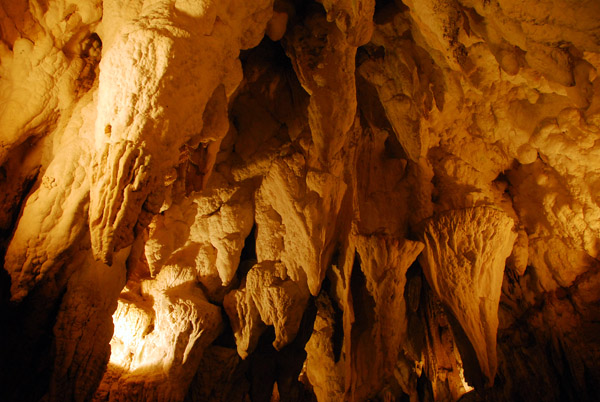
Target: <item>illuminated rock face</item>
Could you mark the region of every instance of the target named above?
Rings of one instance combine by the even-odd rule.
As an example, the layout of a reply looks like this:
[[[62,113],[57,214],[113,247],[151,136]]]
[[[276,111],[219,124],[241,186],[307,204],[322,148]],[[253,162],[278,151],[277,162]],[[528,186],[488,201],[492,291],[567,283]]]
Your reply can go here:
[[[506,259],[510,254],[517,234],[513,231],[513,221],[501,211],[486,206],[446,212],[437,216],[427,223],[424,234],[425,250],[422,256],[422,265],[428,282],[438,297],[446,304],[458,321],[472,344],[483,373],[491,383],[496,375],[496,337],[498,325],[498,308]]]
[[[600,382],[600,11],[598,1],[375,0],[225,0],[51,0],[36,2],[0,0],[0,254],[1,400],[271,401],[456,400],[469,391],[468,400],[596,401]]]

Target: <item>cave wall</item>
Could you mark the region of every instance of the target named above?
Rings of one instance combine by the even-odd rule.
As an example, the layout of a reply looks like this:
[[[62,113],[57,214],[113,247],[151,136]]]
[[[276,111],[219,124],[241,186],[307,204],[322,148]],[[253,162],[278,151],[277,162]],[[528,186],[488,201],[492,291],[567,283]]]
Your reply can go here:
[[[600,4],[595,0],[379,0],[223,0],[0,0],[0,255],[4,269],[0,271],[0,399],[10,401],[272,401],[456,401],[594,401],[600,390]]]

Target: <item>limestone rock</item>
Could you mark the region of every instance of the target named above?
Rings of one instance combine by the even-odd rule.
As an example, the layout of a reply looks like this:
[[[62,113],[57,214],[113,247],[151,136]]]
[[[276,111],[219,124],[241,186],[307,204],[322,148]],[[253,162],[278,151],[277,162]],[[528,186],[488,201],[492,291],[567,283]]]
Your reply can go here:
[[[310,127],[313,140],[319,157],[326,163],[336,157],[344,143],[345,135],[353,123],[356,107],[356,102],[354,72],[356,47],[347,43],[341,31],[332,23],[327,22],[324,16],[316,14],[309,18],[305,25],[295,27],[291,36],[289,53],[301,84],[311,97],[308,109]],[[318,49],[317,53],[312,49]]]
[[[343,399],[345,391],[345,380],[344,376],[343,365],[339,364],[340,345],[334,344],[334,339],[339,338],[340,324],[335,322],[335,311],[328,296],[323,294],[318,296],[316,303],[318,308],[312,334],[310,339],[306,346],[307,356],[307,377],[319,401],[331,401]]]
[[[145,244],[145,255],[151,274],[156,276],[165,266],[175,270],[185,267],[196,272],[197,278],[204,286],[210,298],[222,299],[222,295],[218,296],[222,287],[230,285],[235,276],[244,242],[251,230],[254,222],[251,194],[252,184],[248,182],[243,186],[208,190],[204,194],[187,198],[179,204],[174,204],[161,215],[157,215],[150,226],[149,237]],[[230,185],[226,182],[221,184]]]
[[[22,38],[15,40],[12,53],[5,48],[0,56],[2,60],[2,79],[0,83],[2,90],[5,94],[0,111],[0,124],[3,128],[3,137],[0,146],[0,163],[4,163],[10,151],[31,137],[42,137],[47,131],[51,130],[57,119],[61,109],[67,109],[74,101],[74,83],[83,64],[80,59],[69,60],[62,51],[53,46],[52,36],[42,36],[35,43],[28,39]]]
[[[242,401],[244,397],[248,393],[250,385],[244,375],[244,365],[234,349],[217,346],[212,346],[206,349],[198,371],[193,381],[186,399],[192,401],[218,401],[222,402],[233,401]],[[236,384],[236,387],[231,387],[230,384]]]
[[[360,46],[368,42],[371,36],[373,28],[373,24],[372,17],[374,12],[375,4],[372,0],[360,0],[356,3],[352,3],[346,0],[325,0],[321,2],[327,12],[328,20],[335,21],[337,27],[346,35],[346,39],[348,43],[354,46]]]
[[[115,335],[111,342],[113,349],[108,369],[94,399],[99,400],[128,400],[133,393],[141,399],[148,400],[182,400],[199,364],[203,351],[219,334],[221,327],[221,314],[217,307],[207,302],[201,290],[192,283],[179,280],[178,286],[158,279],[147,285],[154,302],[150,307],[146,301],[130,302],[126,300],[121,301],[115,316]]]
[[[463,16],[458,2],[452,1],[447,1],[430,0],[426,1],[407,1],[406,3],[410,10],[411,16],[418,28],[417,31],[422,37],[425,43],[431,47],[434,52],[438,52],[444,58],[443,60],[451,69],[459,69],[464,65],[466,53],[464,46],[458,39]]]
[[[490,400],[593,401],[600,391],[599,302],[600,286],[600,7],[597,0],[316,0],[205,0],[0,0],[0,262],[0,400],[216,400],[239,401]]]
[[[5,257],[4,267],[12,275],[12,299],[21,300],[28,292],[34,286],[47,275],[53,275],[60,264],[64,254],[85,232],[89,199],[89,176],[86,168],[91,160],[90,147],[93,133],[90,123],[95,117],[95,103],[91,94],[82,99],[76,108],[71,119],[65,124],[64,133],[56,142],[56,155],[39,180],[39,187],[27,200],[20,219]]]
[[[265,329],[265,326],[260,317],[260,314],[256,306],[246,290],[246,289],[234,290],[225,296],[224,303],[224,307],[230,321],[235,338],[238,353],[240,357],[245,358],[255,349],[259,338]]]
[[[416,259],[423,248],[423,243],[380,235],[358,235],[353,238],[352,247],[345,260],[340,295],[328,296],[323,290],[317,299],[318,308],[312,335],[306,346],[307,354],[307,376],[319,400],[337,400],[342,399],[361,400],[379,391],[387,383],[396,381],[394,377],[397,363],[403,352],[403,344],[407,341],[406,306],[404,298],[397,295],[404,293],[407,269]]]
[[[100,1],[94,0],[80,1],[79,7],[69,1],[50,2],[44,7],[24,7],[24,3],[2,2],[2,43],[0,53],[2,61],[2,70],[0,86],[4,95],[0,107],[0,125],[3,129],[3,136],[0,143],[0,163],[4,163],[8,155],[14,148],[30,138],[41,138],[51,131],[62,114],[69,114],[77,100],[89,55],[80,43],[90,34],[90,27],[102,18]]]
[[[411,264],[415,261],[425,246],[420,242],[375,236],[365,237],[360,236],[357,240],[357,251],[366,281],[366,287],[375,303],[374,308],[375,324],[371,330],[370,334],[376,349],[380,347],[382,352],[375,354],[383,357],[382,361],[369,367],[372,373],[383,373],[390,372],[395,364],[406,335],[402,329],[407,327],[406,323],[397,325],[406,320],[406,304],[404,298],[397,296],[404,292],[406,281],[406,273]]]
[[[110,263],[112,252],[132,243],[137,223],[143,229],[149,222],[148,217],[159,212],[162,196],[163,176],[177,165],[180,148],[190,140],[197,145],[199,141],[214,140],[215,132],[205,133],[207,138],[192,139],[202,133],[204,110],[214,91],[223,83],[227,96],[234,91],[240,81],[229,77],[240,77],[240,66],[235,57],[240,48],[250,46],[258,35],[232,30],[237,22],[268,8],[268,2],[238,9],[230,15],[231,10],[212,3],[206,8],[186,2],[179,5],[184,8],[172,10],[169,2],[159,2],[142,8],[140,18],[124,24],[111,47],[104,52],[100,68],[98,116],[96,120],[95,151],[90,199],[90,229],[95,256]],[[256,22],[265,27],[268,20],[268,12]],[[218,23],[222,19],[232,18],[228,25]],[[190,19],[179,19],[179,13],[190,15]]]
[[[225,308],[232,324],[239,354],[243,359],[256,347],[256,343],[265,325],[274,327],[275,332],[274,349],[279,350],[294,339],[299,328],[301,319],[308,300],[308,289],[288,278],[285,266],[281,263],[264,261],[252,267],[247,275],[245,286],[240,290],[235,290],[226,296],[224,303]]]
[[[381,104],[398,140],[409,158],[414,161],[418,161],[424,151],[422,134],[419,121],[421,114],[428,115],[433,107],[442,110],[444,105],[443,93],[444,89],[443,79],[440,72],[427,54],[410,40],[398,41],[398,37],[403,35],[410,27],[406,17],[397,11],[388,22],[377,26],[371,43],[373,47],[366,47],[367,51],[371,53],[369,58],[362,62],[357,72],[374,86],[377,91]]]
[[[56,356],[50,384],[49,399],[57,401],[67,399],[82,401],[90,400],[101,380],[105,369],[111,355],[110,341],[113,335],[113,324],[112,315],[117,307],[115,301],[125,282],[125,267],[126,249],[117,255],[118,259],[111,268],[94,260],[89,248],[75,256],[72,263],[77,264],[79,269],[71,276],[68,282],[66,294],[63,299],[54,329]]]
[[[340,208],[346,185],[341,179],[329,173],[306,169],[304,157],[300,154],[294,154],[273,163],[258,192],[256,201],[258,230],[257,235],[257,256],[259,261],[280,260],[285,264],[289,276],[292,280],[301,282],[306,281],[312,295],[317,295],[326,270],[326,265],[333,251],[331,246],[332,238],[335,232],[335,218]]]
[[[516,235],[513,231],[513,221],[501,211],[490,207],[478,207],[478,208],[450,211],[434,218],[426,224],[424,234],[425,250],[421,259],[426,277],[436,294],[450,309],[465,332],[475,351],[482,371],[489,381],[493,382],[497,368],[496,345],[496,334],[498,326],[498,306],[503,277],[505,260],[510,254]]]
[[[465,369],[463,359],[460,355],[457,340],[453,333],[453,325],[448,318],[443,305],[431,292],[426,285],[422,288],[423,297],[420,306],[421,322],[420,326],[416,320],[408,321],[418,328],[409,328],[409,333],[413,337],[410,342],[421,347],[420,351],[423,357],[423,365],[416,366],[423,371],[419,374],[431,382],[432,399],[437,400],[460,400],[461,396],[474,388],[465,380]],[[417,337],[423,337],[423,339],[414,339]]]

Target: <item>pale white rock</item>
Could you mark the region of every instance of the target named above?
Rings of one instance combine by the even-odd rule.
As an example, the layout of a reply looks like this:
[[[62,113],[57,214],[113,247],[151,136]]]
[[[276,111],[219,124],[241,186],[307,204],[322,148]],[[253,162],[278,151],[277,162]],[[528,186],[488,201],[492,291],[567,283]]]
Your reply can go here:
[[[299,328],[301,319],[307,304],[309,296],[308,288],[302,283],[298,284],[286,277],[286,270],[282,263],[274,263],[265,261],[254,266],[248,273],[246,280],[246,289],[248,296],[253,302],[259,313],[261,320],[267,325],[272,325],[275,330],[275,339],[273,343],[274,349],[279,350],[294,339]]]
[[[144,247],[145,252],[145,256],[151,275],[155,275],[159,273],[162,267],[174,252],[185,245],[190,235],[190,228],[194,221],[194,217],[196,210],[191,199],[186,199],[180,203],[171,205],[169,209],[162,214],[156,216],[149,226],[149,235]]]
[[[113,401],[129,400],[134,393],[141,400],[166,400],[173,401],[182,400],[196,371],[204,349],[217,337],[221,330],[221,313],[218,307],[209,303],[201,291],[190,278],[179,275],[171,280],[166,276],[152,280],[143,287],[150,294],[145,294],[144,299],[136,301],[120,300],[120,305],[114,318],[116,331],[111,342],[116,351],[111,357],[108,369],[96,395],[96,400],[107,399]],[[153,302],[150,307],[147,301],[150,295]]]
[[[70,119],[61,125],[62,133],[55,138],[55,150],[49,150],[54,157],[39,179],[39,186],[29,197],[23,209],[22,214],[5,257],[5,269],[11,274],[12,280],[11,291],[13,300],[21,300],[35,284],[39,283],[48,274],[54,274],[68,250],[85,232],[87,221],[87,211],[89,203],[89,178],[87,169],[92,157],[90,149],[93,139],[93,121],[95,117],[95,100],[90,92],[79,102]]]
[[[4,129],[0,138],[0,163],[5,162],[8,153],[15,147],[30,137],[40,137],[50,130],[58,118],[60,112],[71,106],[74,100],[75,81],[83,65],[80,59],[69,60],[64,53],[55,47],[51,36],[42,36],[36,42],[23,38],[17,39],[14,44],[12,53],[5,48],[1,51],[0,91],[3,95],[0,101],[0,126]]]
[[[85,66],[82,44],[85,37],[89,36],[92,25],[98,22],[102,17],[100,0],[84,0],[75,2],[68,0],[51,1],[44,7],[32,5],[29,9],[21,9],[19,4],[7,4],[2,7],[15,21],[12,27],[2,26],[3,38],[13,47],[11,52],[4,42],[0,46],[0,91],[3,95],[0,101],[0,126],[3,130],[0,140],[0,164],[5,162],[8,152],[31,137],[37,139],[52,131],[62,113],[69,114],[78,96],[81,74]]]
[[[109,48],[104,51],[100,68],[99,98],[95,150],[91,190],[90,227],[93,249],[97,258],[110,263],[112,252],[133,242],[134,232],[144,228],[149,222],[149,217],[159,211],[164,190],[160,179],[178,164],[180,147],[203,131],[203,111],[216,88],[223,83],[226,95],[231,95],[239,83],[241,69],[237,54],[239,50],[256,42],[270,18],[269,2],[236,5],[209,3],[177,2],[173,10],[170,1],[144,2],[140,16],[124,24]],[[256,18],[253,25],[239,24],[249,17]],[[237,30],[245,26],[252,26],[255,31]],[[215,133],[209,132],[204,140],[212,139]],[[204,139],[193,139],[196,144]]]
[[[240,189],[238,193],[228,202],[223,204],[217,212],[210,215],[211,216],[202,215],[196,216],[196,225],[191,229],[204,235],[208,234],[208,241],[214,248],[216,252],[216,258],[215,265],[222,283],[225,286],[229,285],[233,279],[239,264],[241,252],[246,238],[250,233],[254,222],[252,201],[248,196],[246,189]]]
[[[155,314],[150,301],[146,301],[142,299],[136,300],[128,300],[120,297],[116,310],[113,315],[114,330],[110,344],[111,348],[110,360],[112,366],[119,365],[119,369],[126,370],[131,367],[131,355],[139,355],[141,349],[144,345],[145,337],[151,332]],[[115,367],[108,367],[109,372]]]
[[[117,39],[122,26],[139,17],[145,0],[137,0],[133,1],[123,0],[104,0],[102,3],[102,11],[103,17],[98,27],[98,33],[101,37],[103,42],[103,47],[108,48],[112,47],[113,43]]]
[[[562,236],[570,238],[580,248],[584,250],[593,258],[598,258],[597,240],[600,236],[600,206],[597,200],[597,196],[600,185],[599,175],[600,169],[598,162],[600,151],[596,145],[600,139],[600,113],[590,113],[586,116],[580,111],[574,108],[564,108],[558,115],[555,122],[543,125],[532,137],[533,144],[551,167],[557,171],[566,183],[556,183],[559,191],[563,194],[556,194],[557,197],[569,198],[568,205],[561,205],[560,201],[551,198],[550,193],[544,205],[547,211],[548,220],[552,225]]]
[[[81,39],[85,36],[89,34],[89,30],[92,26],[100,21],[102,17],[102,0],[59,0],[57,1],[48,2],[47,7],[31,7],[32,13],[41,26],[54,41],[57,48],[61,49],[67,53],[76,50]]]
[[[554,165],[561,170],[574,169],[585,171],[585,177],[591,178],[585,183],[575,175],[566,174],[568,181],[562,180],[556,171],[539,160],[532,164],[524,166],[509,174],[509,178],[513,186],[515,209],[520,213],[523,226],[528,234],[528,262],[534,269],[541,288],[549,292],[560,286],[566,287],[572,285],[576,278],[595,264],[595,257],[598,253],[596,243],[598,205],[591,196],[595,191],[595,168],[586,157],[586,152],[580,152],[580,164],[574,165],[559,157],[551,156]]]

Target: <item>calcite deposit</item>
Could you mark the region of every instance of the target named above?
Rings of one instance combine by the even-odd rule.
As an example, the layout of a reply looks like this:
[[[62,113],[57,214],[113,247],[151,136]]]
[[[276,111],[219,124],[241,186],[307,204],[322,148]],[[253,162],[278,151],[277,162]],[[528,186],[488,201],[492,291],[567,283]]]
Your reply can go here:
[[[0,305],[0,401],[320,401],[596,401],[600,387],[600,2],[591,0],[0,0]]]

